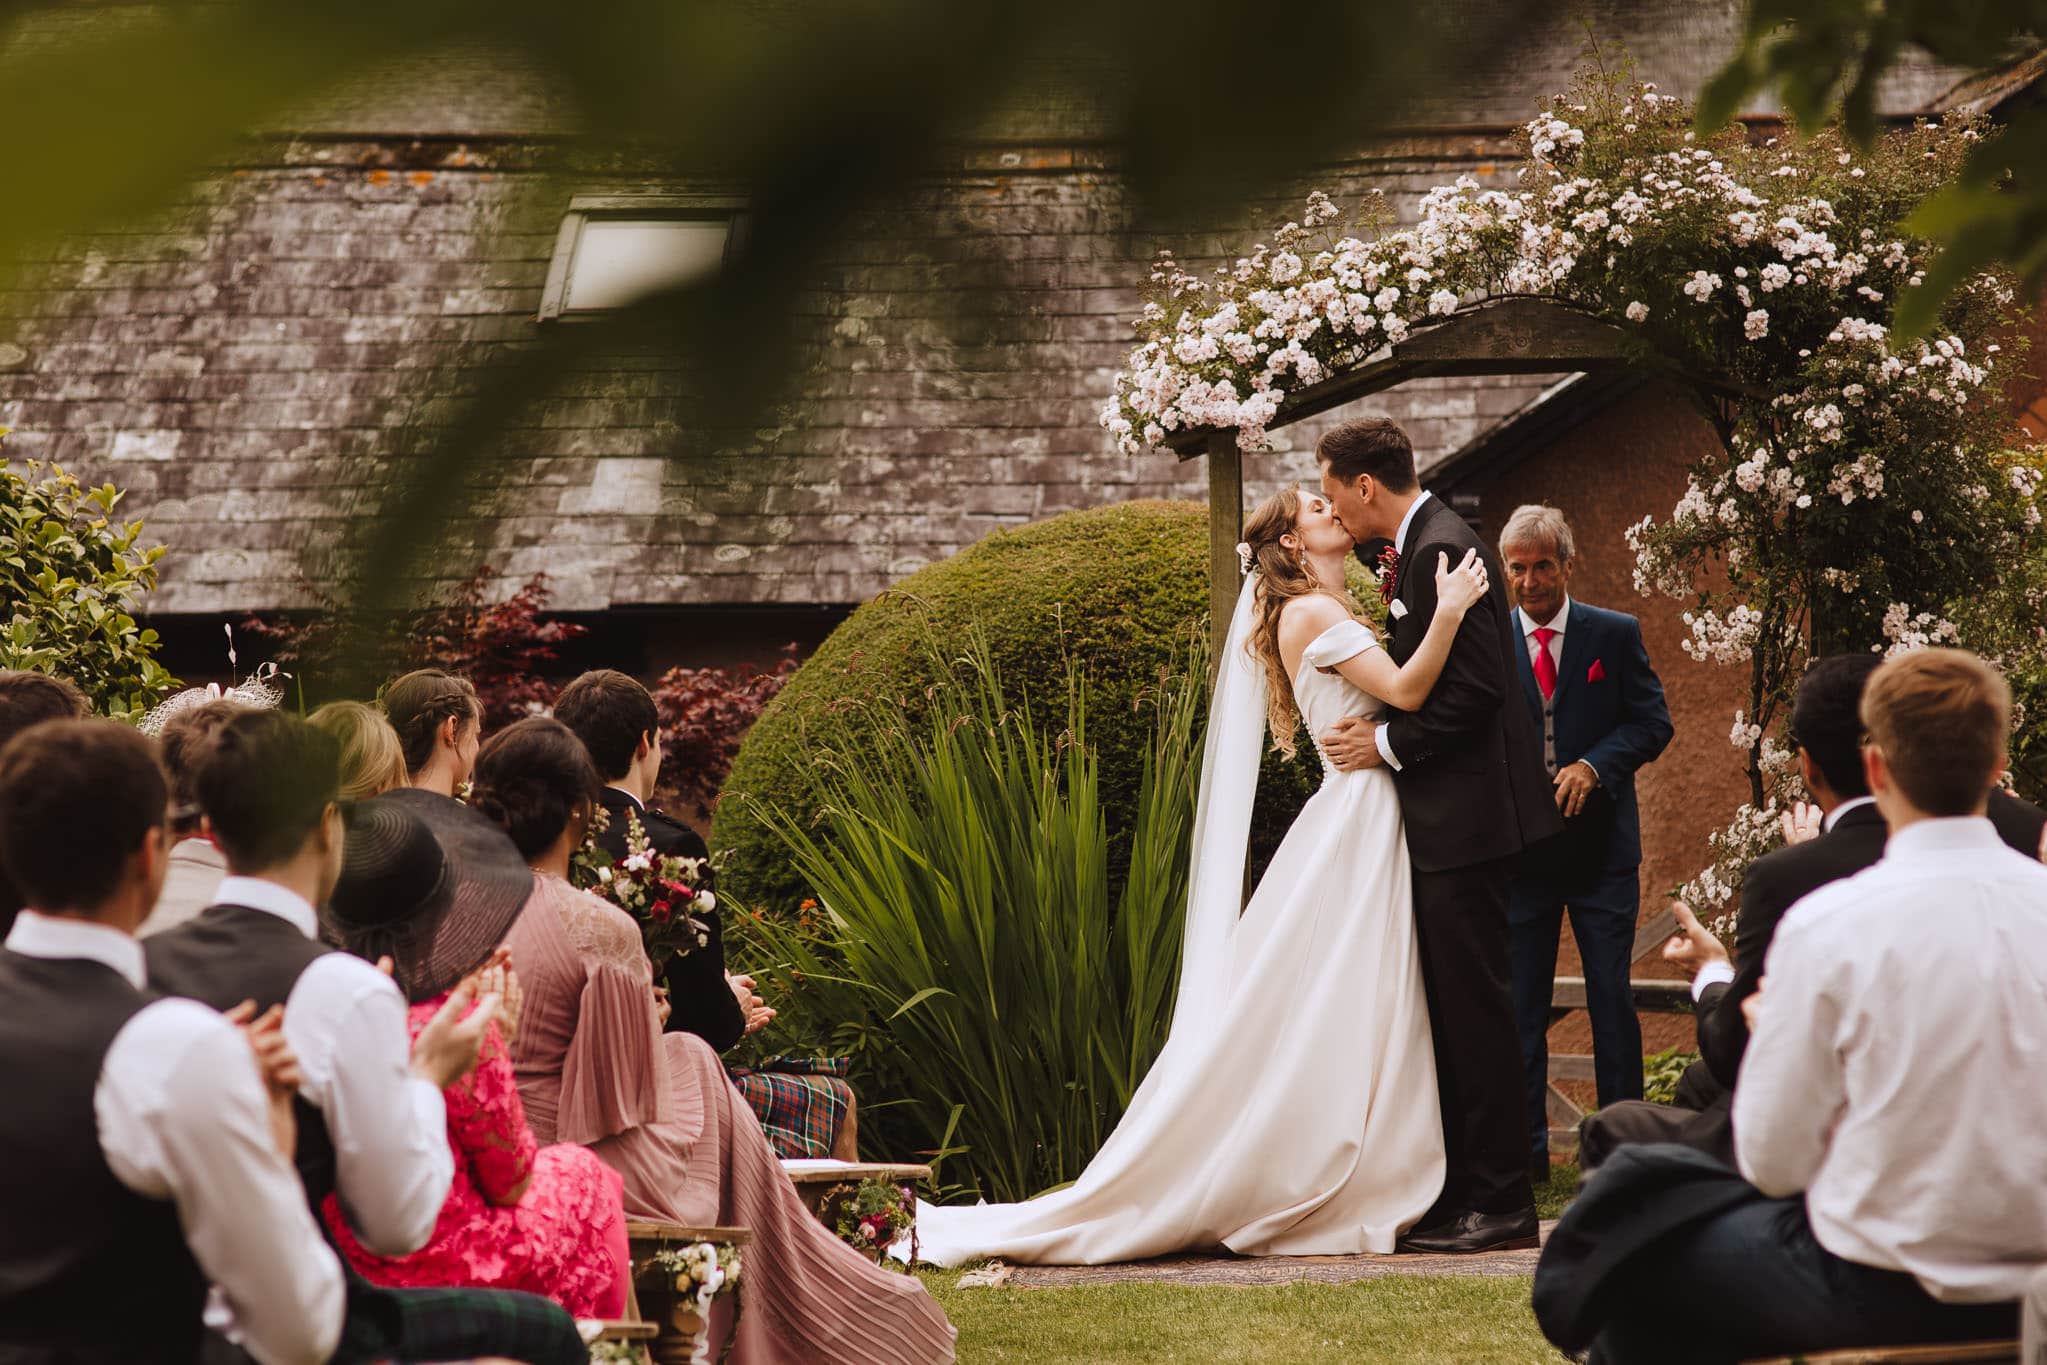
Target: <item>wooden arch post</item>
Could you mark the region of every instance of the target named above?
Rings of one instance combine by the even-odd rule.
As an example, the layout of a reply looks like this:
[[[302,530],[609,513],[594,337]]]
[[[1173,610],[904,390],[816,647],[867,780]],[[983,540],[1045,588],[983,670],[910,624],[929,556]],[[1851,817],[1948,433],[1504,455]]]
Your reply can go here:
[[[1242,456],[1234,429],[1211,429],[1206,436],[1209,515],[1209,575],[1211,626],[1209,674],[1212,681],[1220,664],[1240,587],[1240,563],[1235,546],[1242,541],[1244,520]]]

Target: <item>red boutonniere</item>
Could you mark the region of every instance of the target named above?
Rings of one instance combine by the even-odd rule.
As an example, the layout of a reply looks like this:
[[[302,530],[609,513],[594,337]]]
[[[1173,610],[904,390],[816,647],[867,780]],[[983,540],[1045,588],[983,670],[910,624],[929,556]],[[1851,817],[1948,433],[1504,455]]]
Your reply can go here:
[[[1394,597],[1400,556],[1397,547],[1388,544],[1379,554],[1377,575],[1380,596],[1383,603],[1390,603]]]
[[[1587,677],[1588,684],[1604,680],[1606,676],[1602,660],[1595,659],[1588,670]]]

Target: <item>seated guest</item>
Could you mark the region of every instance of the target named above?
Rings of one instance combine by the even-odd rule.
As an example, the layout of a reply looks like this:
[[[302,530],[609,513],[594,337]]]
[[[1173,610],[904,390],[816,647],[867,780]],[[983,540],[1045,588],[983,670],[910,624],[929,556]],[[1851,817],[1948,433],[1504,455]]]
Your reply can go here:
[[[660,1013],[639,931],[625,912],[568,884],[567,869],[597,806],[602,783],[583,745],[557,720],[530,717],[495,734],[478,759],[472,801],[501,822],[532,865],[542,895],[523,913],[507,939],[526,996],[512,1061],[537,1140],[585,1143],[622,1174],[628,1215],[690,1224],[747,1226],[755,1237],[747,1252],[745,1306],[736,1329],[735,1358],[751,1362],[867,1362],[902,1365],[952,1360],[954,1333],[941,1312],[914,1279],[882,1269],[849,1247],[808,1211],[706,1042],[691,1033],[661,1034]],[[722,1306],[713,1312],[715,1329],[731,1320]]]
[[[582,740],[605,783],[599,797],[607,821],[596,837],[597,846],[615,862],[627,856],[628,822],[637,819],[657,855],[705,859],[709,850],[696,831],[649,806],[662,762],[658,711],[647,689],[628,675],[609,669],[586,672],[564,687],[554,703],[554,715]],[[678,960],[655,964],[655,977],[669,988],[672,1010],[667,1030],[694,1032],[722,1053],[750,1031],[748,1001],[754,1000],[750,981],[736,989],[725,966],[720,915],[714,910],[701,916],[710,934],[707,946]]]
[[[395,1286],[460,1286],[525,1290],[552,1298],[577,1317],[619,1318],[624,1311],[631,1272],[619,1176],[586,1148],[564,1144],[539,1148],[525,1119],[503,1035],[518,1032],[516,981],[502,995],[501,1022],[487,1028],[477,1068],[445,1090],[448,1138],[456,1155],[454,1180],[433,1235],[421,1250],[395,1259],[366,1250],[350,1229],[338,1198],[329,1195],[322,1214],[352,1266],[373,1282]],[[322,918],[342,948],[368,961],[390,960],[399,985],[413,1001],[408,1024],[416,1040],[468,974],[485,968],[524,900],[490,902],[466,893],[478,883],[461,878],[425,821],[392,801],[372,799],[351,812],[343,868]],[[489,966],[481,989],[504,985],[505,968]]]
[[[249,999],[260,1009],[284,1005],[286,1037],[302,1068],[297,1165],[308,1202],[317,1208],[336,1194],[362,1244],[394,1258],[417,1250],[433,1233],[454,1174],[443,1091],[473,1068],[497,1001],[487,1000],[466,1015],[471,993],[458,991],[409,1046],[405,999],[390,978],[369,963],[320,944],[315,906],[326,901],[342,865],[345,835],[338,803],[338,746],[332,736],[285,712],[251,712],[229,718],[199,755],[194,779],[200,802],[230,868],[215,904],[195,919],[149,939],[144,949],[152,986],[222,1008]],[[557,1306],[536,1296],[493,1290],[390,1290],[351,1275],[339,1365],[372,1360],[432,1361],[498,1355],[543,1365],[587,1359],[571,1318]]]
[[[1741,1179],[1681,1146],[1629,1146],[1616,1153],[1561,1220],[1539,1267],[1534,1303],[1547,1335],[1567,1350],[1593,1344],[1593,1361],[1715,1362],[1852,1347],[2013,1337],[2029,1275],[2047,1256],[2047,1089],[2024,1083],[2047,1048],[2047,867],[2005,845],[1984,811],[2006,759],[2011,694],[1997,671],[1965,651],[1931,648],[1891,659],[1871,675],[1860,704],[1866,781],[1891,836],[1879,863],[1804,897],[1779,923],[1757,993],[1732,1116]],[[1673,1320],[1668,1295],[1673,1284],[1714,1311]]]
[[[309,723],[334,735],[340,746],[341,780],[340,797],[348,801],[361,801],[408,784],[408,775],[399,738],[387,719],[373,707],[356,701],[339,701],[322,705],[308,716]]]
[[[227,865],[210,831],[193,784],[193,769],[197,752],[228,719],[251,708],[236,700],[221,698],[179,710],[157,733],[158,753],[170,790],[169,832],[173,840],[164,885],[155,908],[137,933],[144,938],[187,921],[214,903],[216,889],[227,874]]]
[[[1603,1108],[1643,1094],[1642,1044],[1630,980],[1640,896],[1641,840],[1635,774],[1666,748],[1674,732],[1660,681],[1651,665],[1636,618],[1575,600],[1568,591],[1576,561],[1573,530],[1559,509],[1531,503],[1513,511],[1501,533],[1500,556],[1515,603],[1514,626],[1526,649],[1516,660],[1523,697],[1538,734],[1564,830],[1525,853],[1508,905],[1514,1009],[1524,1065],[1532,1180],[1548,1180],[1548,1034],[1561,924],[1567,914],[1582,962],[1599,1105]]]
[[[1682,931],[1665,946],[1664,958],[1693,972],[1698,1041],[1702,1058],[1680,1096],[1693,1102],[1672,1106],[1621,1103],[1588,1116],[1581,1130],[1581,1161],[1591,1170],[1623,1142],[1684,1142],[1732,1164],[1731,1093],[1750,1034],[1741,1008],[1760,982],[1771,941],[1786,911],[1813,891],[1874,865],[1883,854],[1889,833],[1870,793],[1862,764],[1860,707],[1865,685],[1883,661],[1873,652],[1829,657],[1815,662],[1800,681],[1791,716],[1791,735],[1803,783],[1822,814],[1820,837],[1786,846],[1753,862],[1744,872],[1736,929],[1735,960],[1682,902],[1672,904]],[[2002,841],[2022,853],[2037,850],[2047,814],[1999,789],[1989,796],[1989,815]]]
[[[606,784],[600,795],[607,822],[595,838],[599,847],[615,861],[627,856],[628,820],[638,820],[658,854],[695,858],[708,856],[701,836],[649,805],[663,760],[657,708],[645,686],[615,670],[597,670],[580,675],[562,690],[554,706],[555,716],[582,739]],[[858,1158],[854,1091],[840,1075],[821,1069],[831,1063],[795,1063],[778,1060],[758,1068],[736,1068],[731,1075],[761,1122],[778,1156],[801,1158]],[[753,978],[726,970],[720,915],[714,910],[700,916],[708,928],[709,943],[692,954],[655,965],[655,979],[666,987],[672,1010],[665,1029],[695,1033],[723,1053],[776,1017],[756,992]]]
[[[82,718],[90,714],[90,705],[82,691],[67,678],[25,670],[0,669],[0,745],[30,726],[46,720]],[[0,870],[0,935],[5,933],[21,903],[20,897],[8,883],[4,870]]]
[[[384,713],[399,739],[409,785],[448,797],[456,797],[469,779],[481,740],[482,705],[468,679],[431,668],[412,671],[389,683],[380,699]]]
[[[291,1110],[282,1070],[267,1084],[248,1042],[220,1014],[190,1001],[162,999],[144,989],[143,954],[131,935],[154,904],[164,872],[166,789],[148,739],[109,721],[57,720],[18,735],[0,751],[0,861],[29,898],[0,952],[0,1161],[0,1360],[88,1365],[185,1365],[200,1358],[209,1282],[217,1287],[241,1325],[244,1347],[263,1365],[320,1365],[342,1339],[343,1271],[309,1214],[291,1163]]]

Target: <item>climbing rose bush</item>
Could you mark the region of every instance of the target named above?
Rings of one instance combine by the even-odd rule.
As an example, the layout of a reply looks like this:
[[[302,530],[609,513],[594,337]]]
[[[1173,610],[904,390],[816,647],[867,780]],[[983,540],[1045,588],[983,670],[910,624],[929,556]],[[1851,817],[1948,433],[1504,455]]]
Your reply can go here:
[[[1713,865],[1683,890],[1705,910],[1731,907],[1746,863],[1775,843],[1780,809],[1803,794],[1781,725],[1806,659],[1840,651],[1964,644],[2022,673],[2047,652],[2039,547],[2044,460],[2019,437],[2000,396],[2023,347],[2025,314],[2010,275],[1981,272],[1946,297],[1925,337],[1898,337],[1887,324],[1901,296],[1921,286],[1935,247],[1902,226],[1920,199],[1954,180],[1980,129],[1961,115],[1896,130],[1859,155],[1832,132],[1774,137],[1737,126],[1698,141],[1689,105],[1641,85],[1599,74],[1550,104],[1519,133],[1525,160],[1516,190],[1484,189],[1467,176],[1424,195],[1415,224],[1395,227],[1383,202],[1369,199],[1350,220],[1322,193],[1253,252],[1201,278],[1161,253],[1136,326],[1139,340],[1101,417],[1123,451],[1140,455],[1190,427],[1234,427],[1244,448],[1259,450],[1287,398],[1458,310],[1493,298],[1539,297],[1579,309],[1620,329],[1642,365],[1662,370],[1692,393],[1723,447],[1694,467],[1677,506],[1630,529],[1638,590],[1683,602],[1689,656],[1745,670],[1750,692],[1729,733],[1749,776],[1750,800],[1712,841]]]

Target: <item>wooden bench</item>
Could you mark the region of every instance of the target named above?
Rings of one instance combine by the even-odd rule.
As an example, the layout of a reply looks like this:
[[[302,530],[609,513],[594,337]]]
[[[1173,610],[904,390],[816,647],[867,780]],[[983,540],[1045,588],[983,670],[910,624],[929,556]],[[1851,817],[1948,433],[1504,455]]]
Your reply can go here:
[[[2013,1365],[2020,1360],[2020,1343],[2015,1340],[2004,1341],[1921,1345],[1884,1348],[1858,1348],[1750,1361],[1745,1365]]]
[[[639,1300],[639,1284],[654,1254],[665,1248],[704,1242],[742,1248],[751,1242],[751,1232],[745,1228],[710,1226],[696,1227],[651,1220],[627,1220],[632,1279],[628,1294],[627,1313],[632,1320],[648,1319],[651,1358],[658,1365],[687,1365],[706,1347],[709,1324],[697,1312],[695,1302],[685,1301],[667,1285],[650,1286],[649,1298],[659,1306],[651,1315],[642,1312]]]
[[[799,1159],[783,1159],[783,1168],[812,1212],[821,1216],[826,1202],[839,1187],[874,1179],[886,1180],[895,1184],[915,1186],[929,1179],[932,1168],[922,1164]]]

